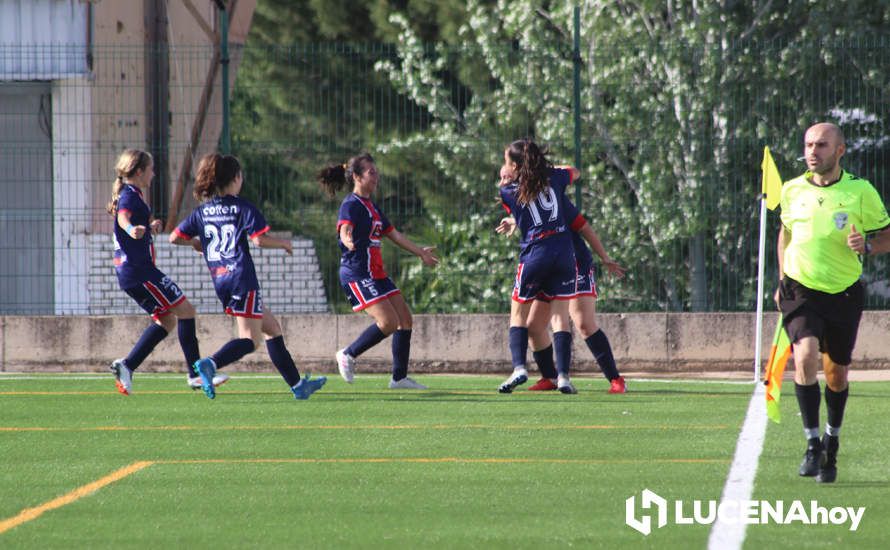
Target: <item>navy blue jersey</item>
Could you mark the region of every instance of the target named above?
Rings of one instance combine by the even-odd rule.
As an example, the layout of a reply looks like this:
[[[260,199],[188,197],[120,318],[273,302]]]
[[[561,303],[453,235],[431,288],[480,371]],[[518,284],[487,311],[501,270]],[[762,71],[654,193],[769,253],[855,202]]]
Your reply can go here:
[[[395,229],[376,204],[368,198],[361,197],[351,192],[342,202],[339,210],[337,227],[338,241],[341,252],[340,276],[342,281],[356,281],[364,279],[382,279],[387,277],[383,263],[381,251],[381,238]],[[354,250],[347,249],[339,239],[339,232],[342,225],[351,225]]]
[[[578,231],[587,223],[584,217],[580,213],[575,205],[569,200],[568,195],[564,195],[564,200],[563,205],[565,217],[569,224],[571,230],[572,242],[578,267],[579,273],[586,273],[592,267],[593,261],[593,256],[586,242]]]
[[[216,197],[198,206],[194,210],[174,231],[177,236],[189,240],[195,236],[200,237],[204,257],[211,274],[218,295],[222,292],[243,292],[259,289],[255,268],[249,250],[249,239],[266,233],[270,228],[262,214],[255,206],[238,196],[227,195],[222,197]]]
[[[568,222],[562,207],[564,200],[566,187],[571,181],[571,172],[563,169],[552,169],[547,186],[533,201],[525,205],[518,203],[518,183],[514,182],[500,188],[500,194],[504,208],[513,215],[520,233],[520,260],[540,246],[561,247],[571,251],[572,246]]]
[[[125,289],[139,286],[154,274],[155,254],[150,227],[151,210],[144,200],[140,189],[130,184],[126,184],[122,188],[119,196],[117,213],[128,212],[130,216],[130,223],[135,226],[142,225],[146,227],[146,231],[141,239],[133,239],[117,222],[117,215],[115,214],[113,237],[114,241],[113,261],[121,288]]]

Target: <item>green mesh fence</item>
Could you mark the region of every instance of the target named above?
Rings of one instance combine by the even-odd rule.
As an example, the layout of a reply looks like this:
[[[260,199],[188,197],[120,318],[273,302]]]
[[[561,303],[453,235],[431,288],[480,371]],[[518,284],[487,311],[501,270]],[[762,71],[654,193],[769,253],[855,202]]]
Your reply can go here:
[[[503,212],[496,199],[496,175],[506,143],[527,135],[549,146],[554,163],[572,163],[574,109],[580,109],[582,179],[571,193],[612,257],[630,269],[623,281],[599,274],[599,311],[747,311],[756,308],[759,170],[763,146],[770,145],[785,180],[802,173],[802,135],[807,126],[822,119],[838,122],[848,137],[844,168],[872,181],[885,198],[890,157],[888,76],[880,68],[890,52],[888,42],[824,43],[821,48],[797,55],[778,43],[721,44],[715,51],[666,44],[662,67],[653,67],[633,45],[584,46],[577,66],[570,50],[527,51],[506,43],[492,49],[425,44],[309,44],[233,50],[232,147],[245,166],[244,194],[264,211],[274,228],[313,241],[330,311],[349,311],[339,285],[335,230],[339,200],[325,197],[314,178],[320,168],[366,150],[376,158],[382,181],[375,199],[397,228],[419,244],[436,246],[443,262],[438,269],[421,268],[419,261],[387,241],[383,249],[387,269],[415,312],[507,312],[517,257],[517,243],[493,233]],[[111,268],[95,259],[61,268],[73,256],[92,255],[88,235],[109,235],[110,218],[104,214],[116,154],[126,146],[151,150],[160,169],[151,196],[157,217],[182,219],[193,205],[190,187],[194,157],[212,149],[213,144],[193,140],[197,118],[205,129],[220,128],[219,81],[213,79],[213,49],[184,47],[156,50],[93,47],[88,72],[42,82],[0,81],[0,310],[4,313],[87,313],[102,293],[59,293],[67,281],[86,289],[89,274]],[[890,303],[883,258],[869,259],[865,268],[870,308],[885,308]],[[769,213],[766,299],[774,289],[777,213]],[[0,45],[0,68],[22,55],[16,48]],[[572,104],[573,71],[580,70],[581,103]]]

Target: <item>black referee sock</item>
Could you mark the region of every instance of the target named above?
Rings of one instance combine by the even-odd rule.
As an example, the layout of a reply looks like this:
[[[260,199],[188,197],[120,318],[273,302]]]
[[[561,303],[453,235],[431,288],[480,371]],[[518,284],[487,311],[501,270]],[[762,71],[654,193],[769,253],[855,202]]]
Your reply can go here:
[[[195,318],[189,319],[179,319],[177,325],[177,329],[180,346],[183,352],[186,361],[189,377],[193,378],[198,376],[192,368],[193,364],[200,359],[199,345],[196,335],[196,327]]]
[[[283,336],[280,335],[274,338],[266,340],[267,351],[270,359],[289,387],[295,386],[300,380],[300,375],[291,355],[285,346]]]
[[[817,382],[811,385],[802,385],[795,383],[795,390],[802,418],[804,430],[809,431],[815,430],[818,438],[819,422],[819,411],[821,399],[819,383]]]
[[[125,359],[126,366],[132,370],[134,370],[139,367],[144,360],[153,350],[169,333],[161,326],[152,322],[143,332],[139,339]]]
[[[849,386],[840,392],[835,392],[826,385],[824,391],[827,413],[827,425],[838,431],[842,424],[847,399],[849,391]]]
[[[558,375],[554,362],[553,351],[553,347],[552,344],[541,350],[533,351],[533,356],[543,378],[552,379],[556,379]]]

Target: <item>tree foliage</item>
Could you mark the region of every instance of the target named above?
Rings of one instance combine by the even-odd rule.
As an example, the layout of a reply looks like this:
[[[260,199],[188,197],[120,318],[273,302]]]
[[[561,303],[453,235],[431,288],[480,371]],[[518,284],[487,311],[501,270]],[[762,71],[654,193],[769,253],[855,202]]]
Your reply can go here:
[[[754,306],[758,182],[761,147],[770,145],[786,178],[795,175],[803,130],[818,119],[841,123],[851,143],[844,166],[880,184],[888,176],[890,111],[879,108],[890,86],[887,68],[889,5],[877,0],[852,0],[844,4],[844,18],[836,17],[836,5],[788,0],[691,2],[678,0],[580,0],[580,57],[573,54],[573,3],[524,0],[370,0],[365,3],[269,0],[259,4],[236,88],[235,146],[259,179],[258,193],[290,226],[314,237],[324,265],[336,263],[330,232],[336,204],[322,202],[312,176],[319,166],[364,149],[374,152],[382,169],[382,208],[413,238],[438,245],[445,262],[434,274],[391,250],[387,258],[403,291],[421,311],[487,311],[504,309],[516,256],[515,245],[491,231],[501,215],[495,200],[494,176],[505,144],[525,135],[552,146],[554,161],[574,161],[572,77],[577,63],[581,79],[581,207],[613,256],[631,269],[625,281],[601,281],[602,309],[670,310],[747,309]]]

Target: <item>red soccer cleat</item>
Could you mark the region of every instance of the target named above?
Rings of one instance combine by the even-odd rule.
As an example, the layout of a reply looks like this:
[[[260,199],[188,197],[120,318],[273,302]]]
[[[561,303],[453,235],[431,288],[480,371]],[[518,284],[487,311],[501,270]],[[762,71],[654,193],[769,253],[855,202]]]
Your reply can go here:
[[[528,391],[547,391],[556,390],[557,386],[554,382],[547,378],[541,378],[540,380],[530,387],[529,386]]]
[[[608,391],[609,394],[622,394],[627,392],[626,382],[623,377],[619,377],[610,381],[610,388]]]

